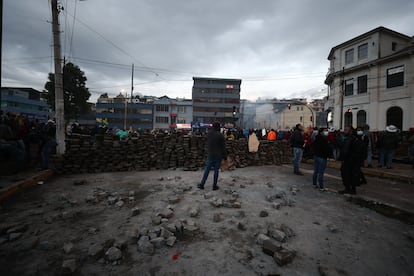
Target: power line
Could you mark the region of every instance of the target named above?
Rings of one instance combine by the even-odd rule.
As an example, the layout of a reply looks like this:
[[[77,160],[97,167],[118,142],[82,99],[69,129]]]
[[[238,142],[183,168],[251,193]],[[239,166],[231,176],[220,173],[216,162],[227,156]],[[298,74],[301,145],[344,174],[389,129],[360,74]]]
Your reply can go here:
[[[119,46],[107,38],[84,22],[77,18],[75,17],[77,16],[73,15],[66,11],[66,13],[70,16],[74,18],[74,20],[78,22],[85,27],[91,31],[96,34],[104,40],[110,44],[124,54],[133,60],[140,64],[161,79],[162,79],[160,75],[156,72],[152,70],[147,66],[145,64],[138,60]]]
[[[72,56],[73,45],[73,41],[75,25],[76,20],[77,4],[77,0],[75,0],[74,14],[73,17],[72,29],[70,41],[69,52],[69,57]]]

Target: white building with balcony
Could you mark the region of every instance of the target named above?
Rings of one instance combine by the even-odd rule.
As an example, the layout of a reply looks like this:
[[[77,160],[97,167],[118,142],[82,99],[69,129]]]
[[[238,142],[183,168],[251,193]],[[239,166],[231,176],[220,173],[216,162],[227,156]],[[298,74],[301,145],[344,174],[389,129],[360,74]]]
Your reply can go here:
[[[332,48],[329,54],[330,67],[325,82],[328,86],[328,99],[324,108],[329,112],[328,118],[330,125],[338,129],[342,129],[346,126],[351,125],[355,127],[369,124],[372,130],[384,130],[386,126],[392,124],[405,131],[414,127],[414,38],[383,27],[379,27]]]

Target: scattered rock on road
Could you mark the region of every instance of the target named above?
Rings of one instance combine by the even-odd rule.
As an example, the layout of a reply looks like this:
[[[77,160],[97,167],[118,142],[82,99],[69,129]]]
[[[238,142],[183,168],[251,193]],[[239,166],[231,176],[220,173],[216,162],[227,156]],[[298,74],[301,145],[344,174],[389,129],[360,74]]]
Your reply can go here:
[[[62,265],[62,269],[64,274],[69,273],[74,273],[76,271],[77,267],[77,263],[75,259],[69,259],[64,261],[63,261]]]
[[[116,247],[111,247],[106,251],[105,256],[108,261],[113,262],[118,260],[122,258],[122,254],[121,250]]]

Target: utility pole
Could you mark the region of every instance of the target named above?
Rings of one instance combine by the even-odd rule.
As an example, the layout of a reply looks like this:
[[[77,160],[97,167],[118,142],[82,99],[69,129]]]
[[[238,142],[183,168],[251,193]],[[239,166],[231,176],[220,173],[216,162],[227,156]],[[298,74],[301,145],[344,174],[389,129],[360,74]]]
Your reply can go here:
[[[3,32],[2,34],[3,13],[3,0],[0,0],[0,109],[1,111],[2,94],[1,96],[2,78],[2,38]]]
[[[60,29],[59,28],[59,9],[58,5],[57,0],[51,0],[52,16],[52,25],[54,54],[55,72],[54,79],[55,77],[55,109],[56,131],[57,153],[59,155],[65,154],[65,131],[64,108],[63,85],[62,63],[61,56]]]
[[[132,71],[131,86],[131,104],[132,102],[133,97],[134,83],[134,64],[132,64]]]

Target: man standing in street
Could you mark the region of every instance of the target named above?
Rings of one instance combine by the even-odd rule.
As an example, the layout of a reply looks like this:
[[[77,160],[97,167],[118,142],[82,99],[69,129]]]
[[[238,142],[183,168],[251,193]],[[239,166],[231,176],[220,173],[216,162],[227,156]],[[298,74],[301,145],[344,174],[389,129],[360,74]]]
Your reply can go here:
[[[373,135],[370,131],[370,127],[367,123],[364,127],[364,135],[366,138],[368,143],[367,150],[367,157],[366,155],[367,162],[367,166],[368,168],[372,168],[372,159],[373,145],[374,139]]]
[[[218,190],[219,188],[217,184],[218,180],[220,166],[223,159],[227,159],[227,155],[225,147],[225,140],[224,136],[220,132],[220,123],[214,122],[212,128],[209,132],[207,138],[207,144],[208,156],[203,177],[201,181],[197,186],[199,189],[203,189],[207,179],[210,171],[212,167],[214,167],[214,171],[213,190]]]
[[[340,154],[340,160],[342,161],[341,170],[341,175],[342,179],[345,189],[338,192],[341,194],[356,194],[356,182],[354,181],[359,181],[359,170],[360,169],[356,170],[360,164],[357,160],[353,160],[354,140],[354,130],[351,126],[347,126],[344,130],[345,139]]]
[[[331,148],[327,140],[329,132],[326,128],[321,128],[315,138],[315,139],[312,145],[314,156],[314,158],[313,186],[317,189],[318,183],[320,191],[324,191],[324,185],[323,180],[324,172],[326,168],[327,164],[327,158],[331,156],[332,153]]]
[[[299,163],[300,163],[303,151],[304,144],[303,133],[302,135],[303,128],[301,124],[297,124],[294,131],[291,136],[290,139],[290,144],[293,149],[294,162],[293,163],[294,174],[299,175],[303,175],[303,174],[299,169]]]

